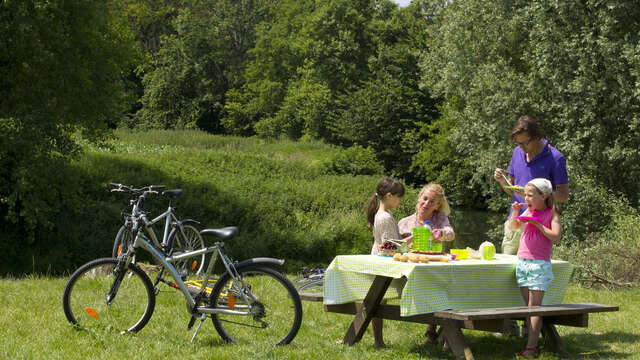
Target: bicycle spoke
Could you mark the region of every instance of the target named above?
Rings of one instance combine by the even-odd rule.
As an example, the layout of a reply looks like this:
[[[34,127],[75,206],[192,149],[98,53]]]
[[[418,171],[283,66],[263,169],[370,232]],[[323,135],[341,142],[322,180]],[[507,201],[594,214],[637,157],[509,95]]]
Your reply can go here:
[[[153,312],[155,301],[152,284],[144,272],[131,264],[128,271],[116,278],[114,269],[118,264],[118,260],[111,258],[105,258],[92,261],[78,269],[72,276],[67,284],[63,297],[63,306],[67,319],[73,324],[81,328],[122,331],[138,331],[147,323]]]
[[[235,288],[242,284],[234,284],[230,286],[232,281],[228,274],[224,275],[213,289],[210,307],[233,309],[246,308],[249,314],[243,316],[220,314],[213,314],[212,319],[217,331],[225,340],[244,343],[260,343],[276,345],[289,343],[296,335],[302,319],[302,310],[299,297],[292,285],[285,277],[276,271],[267,267],[257,266],[238,270],[245,288],[240,290],[247,294],[252,293],[256,300],[247,302],[242,294],[238,293]],[[234,288],[233,306],[228,303],[228,296],[223,295],[223,291],[229,287]]]

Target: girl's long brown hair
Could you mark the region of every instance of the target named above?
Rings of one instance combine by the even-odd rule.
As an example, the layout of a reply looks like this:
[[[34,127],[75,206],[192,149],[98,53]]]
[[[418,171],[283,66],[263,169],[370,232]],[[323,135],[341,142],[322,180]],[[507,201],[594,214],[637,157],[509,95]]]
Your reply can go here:
[[[386,177],[379,182],[376,188],[376,193],[370,197],[366,204],[366,208],[367,226],[370,227],[373,225],[375,219],[375,215],[379,207],[378,200],[381,200],[387,193],[391,193],[392,195],[400,197],[404,196],[405,191],[404,186],[401,182],[389,177]]]

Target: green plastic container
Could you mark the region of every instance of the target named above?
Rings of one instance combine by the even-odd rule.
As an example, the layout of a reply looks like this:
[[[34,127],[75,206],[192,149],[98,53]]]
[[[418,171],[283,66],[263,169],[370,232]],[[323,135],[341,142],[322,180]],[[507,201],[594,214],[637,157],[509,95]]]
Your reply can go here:
[[[490,242],[484,242],[479,246],[479,251],[483,260],[493,260],[495,255],[495,246]]]
[[[440,242],[436,242],[433,237],[433,234],[430,227],[416,227],[412,229],[413,237],[413,249],[420,251],[442,251],[442,245]],[[429,226],[428,225],[428,221],[425,221],[425,225]]]

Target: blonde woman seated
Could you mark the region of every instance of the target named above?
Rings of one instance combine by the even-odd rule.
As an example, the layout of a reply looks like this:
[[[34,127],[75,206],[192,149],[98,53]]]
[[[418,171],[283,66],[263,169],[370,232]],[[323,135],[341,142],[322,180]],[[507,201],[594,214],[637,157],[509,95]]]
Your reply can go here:
[[[420,227],[424,225],[424,221],[428,220],[438,242],[447,242],[455,240],[455,234],[447,216],[450,214],[450,208],[444,193],[443,189],[439,184],[433,183],[429,183],[421,189],[417,201],[415,213],[400,220],[398,223],[400,233],[403,238],[412,235],[412,229],[415,227]]]
[[[415,213],[400,220],[398,224],[400,233],[403,238],[411,235],[413,227],[419,227],[424,225],[425,220],[429,221],[437,242],[446,242],[455,240],[455,233],[449,221],[450,208],[442,188],[439,184],[431,183],[423,187],[418,196]],[[435,325],[428,325],[425,335],[428,343],[435,343],[437,339],[436,329]]]

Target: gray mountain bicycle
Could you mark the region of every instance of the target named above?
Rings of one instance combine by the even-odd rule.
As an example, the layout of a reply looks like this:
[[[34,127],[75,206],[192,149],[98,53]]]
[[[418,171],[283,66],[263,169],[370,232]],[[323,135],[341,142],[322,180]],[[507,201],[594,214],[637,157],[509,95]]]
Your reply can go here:
[[[228,255],[224,242],[232,240],[238,233],[237,227],[201,230],[200,235],[216,237],[215,244],[203,249],[167,254],[153,244],[143,231],[139,231],[139,224],[142,220],[139,214],[132,218],[133,223],[134,241],[115,258],[97,259],[79,267],[71,276],[65,287],[62,300],[64,313],[68,321],[78,328],[96,331],[118,331],[123,333],[140,331],[149,321],[155,308],[156,290],[148,274],[132,261],[137,251],[143,250],[149,253],[161,267],[156,282],[160,281],[181,292],[186,302],[186,310],[192,315],[186,329],[190,329],[199,321],[191,339],[193,341],[206,318],[210,317],[217,332],[226,342],[258,342],[270,345],[281,345],[290,343],[298,333],[302,319],[302,307],[299,295],[290,280],[271,266],[284,264],[283,260],[268,258],[253,258],[235,263]],[[200,286],[194,289],[179,272],[175,265],[186,260],[199,257],[205,254],[213,254],[205,270],[201,274]],[[219,257],[226,270],[218,279],[212,280],[214,265]],[[166,271],[171,278],[163,277]]]
[[[147,218],[148,213],[144,212],[141,207],[146,197],[157,193],[166,186],[162,185],[151,185],[140,188],[135,188],[131,186],[117,183],[109,183],[112,187],[111,192],[127,192],[135,197],[129,201],[131,209],[128,213],[123,212],[124,223],[120,228],[115,238],[111,257],[117,257],[123,249],[127,249],[129,245],[133,243],[134,236],[133,225],[133,219],[139,217],[145,233],[155,246],[170,254],[172,251],[181,252],[206,248],[200,232],[200,223],[192,219],[179,219],[173,206],[173,200],[182,194],[182,189],[165,190],[160,194],[169,198],[169,204],[167,210],[151,220]],[[185,261],[178,263],[176,267],[180,273],[199,274],[203,269],[205,262],[205,257],[203,253],[200,258],[192,259],[189,264]],[[153,225],[159,222],[164,219],[164,232],[161,241],[157,236],[154,230]]]

